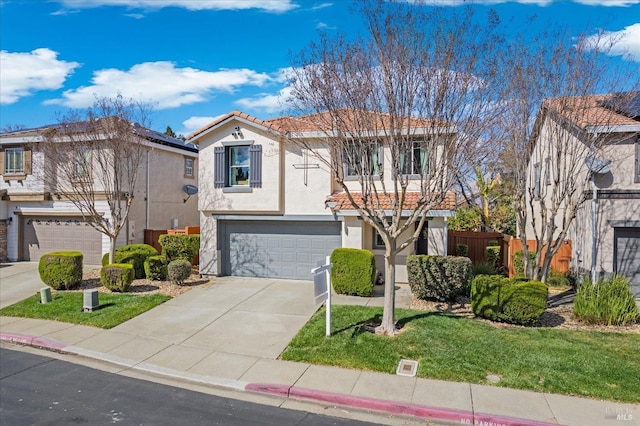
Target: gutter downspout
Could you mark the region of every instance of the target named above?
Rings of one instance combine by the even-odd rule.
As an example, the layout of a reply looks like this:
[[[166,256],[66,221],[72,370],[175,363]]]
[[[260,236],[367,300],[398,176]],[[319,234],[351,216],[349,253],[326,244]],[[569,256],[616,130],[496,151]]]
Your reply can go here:
[[[597,188],[595,184],[594,177],[594,173],[592,173],[591,176],[592,202],[591,201],[592,215],[592,235],[591,270],[591,283],[594,284],[596,283],[596,269],[597,261],[596,263],[597,249]]]

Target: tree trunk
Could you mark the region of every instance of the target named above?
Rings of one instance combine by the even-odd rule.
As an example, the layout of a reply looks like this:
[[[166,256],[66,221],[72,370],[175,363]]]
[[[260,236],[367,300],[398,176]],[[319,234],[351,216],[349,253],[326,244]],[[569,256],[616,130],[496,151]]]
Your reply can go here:
[[[117,235],[115,236],[109,236],[110,240],[109,260],[110,265],[111,264],[115,263],[115,255],[116,243]]]
[[[383,319],[381,324],[376,331],[377,334],[391,336],[396,333],[395,322],[395,240],[390,244],[386,244],[385,259],[385,278],[384,301]]]

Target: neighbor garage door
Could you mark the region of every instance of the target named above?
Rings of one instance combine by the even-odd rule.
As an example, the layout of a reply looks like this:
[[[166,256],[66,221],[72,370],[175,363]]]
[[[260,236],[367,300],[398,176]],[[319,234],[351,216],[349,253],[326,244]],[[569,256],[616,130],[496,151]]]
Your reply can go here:
[[[615,270],[618,274],[627,276],[632,281],[632,290],[637,298],[640,298],[640,228],[614,228],[614,234]]]
[[[38,261],[42,255],[50,251],[71,250],[81,251],[83,255],[83,264],[88,265],[101,265],[102,235],[79,217],[44,217],[26,217],[22,218],[23,230],[22,260]]]
[[[341,247],[340,222],[311,222],[273,221],[255,222],[223,221],[224,243],[222,248],[225,258],[223,271],[226,275],[260,277],[272,277],[310,280],[311,276],[310,270],[317,266],[317,261],[324,260],[334,248]]]

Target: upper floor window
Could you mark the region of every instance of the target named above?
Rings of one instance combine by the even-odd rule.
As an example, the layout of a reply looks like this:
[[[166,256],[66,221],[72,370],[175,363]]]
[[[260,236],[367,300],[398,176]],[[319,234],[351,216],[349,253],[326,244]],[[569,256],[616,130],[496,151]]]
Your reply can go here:
[[[74,151],[74,178],[77,180],[89,180],[91,176],[91,153],[88,147],[80,147]]]
[[[249,146],[233,146],[228,148],[229,177],[228,180],[230,186],[248,186],[250,178]]]
[[[262,187],[262,145],[227,142],[226,145],[223,141],[223,146],[218,146],[214,148],[214,187],[219,188],[258,188]]]
[[[20,147],[14,148],[5,148],[4,165],[4,174],[25,174],[25,162],[24,149]]]
[[[346,177],[365,176],[379,176],[381,172],[383,159],[382,144],[378,142],[354,142],[345,144],[343,155],[343,162],[344,174]]]
[[[193,178],[194,176],[194,159],[192,158],[187,158],[189,157],[185,158],[184,169],[184,177],[189,178]]]
[[[400,170],[403,175],[417,175],[424,176],[428,174],[428,152],[426,146],[421,141],[413,141],[411,144],[400,151]]]

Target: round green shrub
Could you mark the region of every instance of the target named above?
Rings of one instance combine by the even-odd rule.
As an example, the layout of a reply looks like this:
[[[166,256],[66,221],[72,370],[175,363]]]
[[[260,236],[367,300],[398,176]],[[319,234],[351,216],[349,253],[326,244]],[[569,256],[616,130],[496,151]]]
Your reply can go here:
[[[456,244],[456,255],[462,257],[466,257],[468,254],[469,246],[466,244]]]
[[[168,279],[178,285],[182,285],[184,281],[190,277],[191,273],[191,264],[188,260],[182,259],[178,259],[170,262],[167,267],[167,275]]]
[[[154,280],[166,280],[168,271],[167,264],[167,260],[165,256],[159,255],[157,256],[151,256],[146,259],[144,263],[145,272],[147,279]]]
[[[500,257],[500,246],[487,246],[485,250],[486,256],[486,263],[492,267],[495,272],[501,270],[502,264]]]
[[[115,292],[124,292],[128,291],[134,278],[134,266],[130,264],[110,264],[101,268],[100,275],[102,285],[108,289]]]
[[[543,314],[547,306],[548,292],[547,286],[538,281],[508,278],[498,275],[479,275],[472,280],[471,291],[471,307],[475,315],[495,321],[502,321],[516,324],[527,325],[535,323]]]
[[[454,301],[456,297],[462,294],[468,294],[472,275],[473,267],[471,260],[467,257],[416,255],[408,255],[407,262],[408,282],[412,292],[418,299],[434,299],[442,301]]]
[[[144,267],[144,263],[147,258],[151,256],[157,256],[159,253],[155,248],[147,244],[130,244],[116,249],[115,256],[115,263],[126,263],[134,265],[134,275],[135,279],[144,279],[146,276]]]
[[[368,297],[373,296],[376,274],[375,257],[370,251],[366,250],[351,248],[337,248],[332,253],[330,258],[332,263],[331,276],[331,283],[336,293],[341,294]]]
[[[110,254],[108,252],[104,254],[101,259],[101,264],[103,267],[109,264],[109,256]]]
[[[621,276],[615,276],[610,279],[601,281],[594,285],[587,281],[578,287],[574,301],[573,309],[575,317],[584,322],[591,324],[618,325],[624,325],[637,322],[639,319],[638,307],[629,286],[629,280]]]
[[[179,235],[181,234],[172,235],[164,234],[159,236],[159,242],[162,248],[162,254],[167,258],[169,262],[178,259],[185,259],[191,261],[193,261],[195,257],[199,252],[200,246],[200,235],[196,234],[188,235]]]
[[[83,256],[81,252],[77,251],[59,251],[44,254],[39,260],[38,271],[42,282],[54,289],[59,290],[63,290],[70,289],[79,285],[82,280]]]

